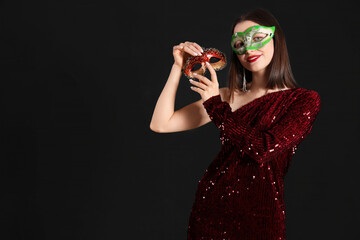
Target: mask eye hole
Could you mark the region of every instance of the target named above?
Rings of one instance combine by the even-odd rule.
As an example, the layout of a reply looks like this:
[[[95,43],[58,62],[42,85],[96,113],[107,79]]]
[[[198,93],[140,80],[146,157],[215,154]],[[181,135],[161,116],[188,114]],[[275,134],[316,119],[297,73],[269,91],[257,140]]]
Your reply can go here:
[[[262,33],[256,33],[253,38],[253,41],[258,42],[264,39],[268,34]]]
[[[237,41],[236,43],[235,41],[234,47],[236,48],[240,48],[244,46],[244,43],[241,41]]]
[[[215,57],[211,57],[209,61],[211,63],[215,63],[221,60],[220,58]]]
[[[199,70],[202,66],[200,63],[196,63],[191,70],[192,72],[195,71]]]

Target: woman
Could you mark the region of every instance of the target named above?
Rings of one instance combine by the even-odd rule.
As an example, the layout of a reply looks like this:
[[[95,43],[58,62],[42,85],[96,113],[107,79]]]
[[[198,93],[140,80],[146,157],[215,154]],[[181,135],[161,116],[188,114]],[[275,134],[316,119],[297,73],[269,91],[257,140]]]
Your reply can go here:
[[[188,239],[251,239],[282,240],[286,239],[285,226],[285,207],[283,195],[284,186],[283,181],[289,167],[290,161],[297,147],[310,132],[322,104],[318,92],[298,87],[292,75],[284,36],[276,19],[267,10],[259,9],[243,15],[235,20],[231,32],[232,38],[231,45],[233,50],[231,62],[229,87],[219,88],[216,72],[210,65],[206,65],[211,74],[211,80],[203,76],[197,76],[198,81],[190,81],[193,90],[201,95],[202,99],[174,112],[175,96],[183,65],[189,55],[201,54],[202,49],[198,44],[190,42],[181,43],[173,48],[174,62],[169,78],[158,100],[150,126],[154,132],[173,132],[189,130],[199,127],[211,121],[220,129],[222,148],[199,182],[189,221],[188,232]]]

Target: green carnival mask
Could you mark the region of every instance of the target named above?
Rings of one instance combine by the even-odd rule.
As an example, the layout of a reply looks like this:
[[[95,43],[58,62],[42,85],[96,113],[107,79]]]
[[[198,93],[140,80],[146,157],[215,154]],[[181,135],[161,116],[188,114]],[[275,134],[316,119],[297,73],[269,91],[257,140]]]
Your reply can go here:
[[[233,50],[237,55],[241,55],[245,53],[247,49],[258,49],[262,47],[268,43],[274,35],[275,30],[275,26],[269,27],[257,25],[249,28],[244,32],[238,32],[232,35],[231,46]]]

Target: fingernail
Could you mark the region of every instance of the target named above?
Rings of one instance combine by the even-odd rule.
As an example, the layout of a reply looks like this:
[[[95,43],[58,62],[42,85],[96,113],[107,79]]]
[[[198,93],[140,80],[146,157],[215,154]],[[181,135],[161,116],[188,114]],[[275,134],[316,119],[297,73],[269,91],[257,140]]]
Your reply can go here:
[[[193,73],[193,75],[197,75],[197,73]]]
[[[206,62],[207,65],[210,65],[209,62]]]

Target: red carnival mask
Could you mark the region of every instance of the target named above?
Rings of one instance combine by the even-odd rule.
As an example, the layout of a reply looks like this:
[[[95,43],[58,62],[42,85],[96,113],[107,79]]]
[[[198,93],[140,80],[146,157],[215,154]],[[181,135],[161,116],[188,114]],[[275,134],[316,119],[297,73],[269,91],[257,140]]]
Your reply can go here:
[[[210,64],[216,71],[221,70],[226,66],[226,59],[225,54],[214,48],[210,48],[206,49],[203,48],[204,52],[199,56],[190,56],[187,60],[184,67],[184,74],[187,78],[191,79],[195,79],[195,78],[192,73],[200,74],[198,75],[203,75],[206,71],[206,66],[205,62],[209,62]],[[220,60],[214,63],[210,63],[210,59],[214,57],[219,58]],[[201,67],[197,70],[193,70],[193,69],[196,64],[201,64]]]

